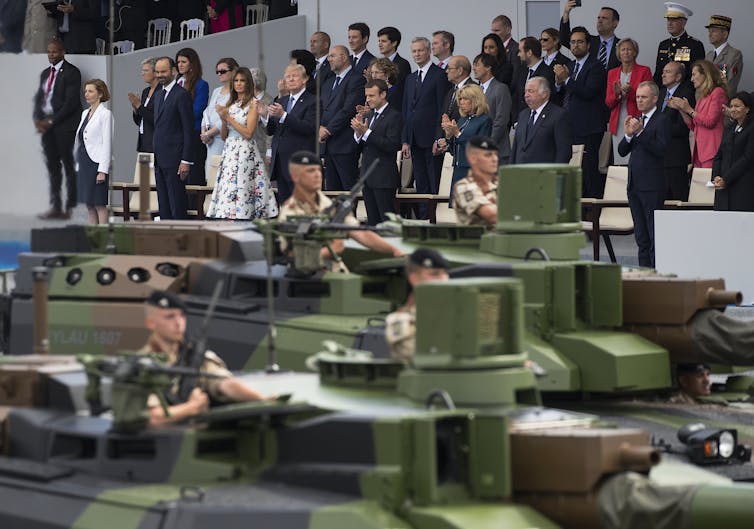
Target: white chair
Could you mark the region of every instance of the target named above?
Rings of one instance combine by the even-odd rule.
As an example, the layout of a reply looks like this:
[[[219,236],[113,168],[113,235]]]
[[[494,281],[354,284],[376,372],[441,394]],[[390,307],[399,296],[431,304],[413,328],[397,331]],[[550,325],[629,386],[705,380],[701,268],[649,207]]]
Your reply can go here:
[[[164,18],[157,18],[148,21],[147,30],[147,46],[151,47],[163,45],[170,43],[172,27],[172,23],[170,19]]]
[[[706,206],[713,207],[715,192],[713,187],[707,185],[711,180],[712,172],[712,168],[703,168],[695,167],[692,172],[692,176],[689,193],[688,203],[695,206]]]
[[[572,156],[569,162],[569,166],[576,167],[581,167],[583,158],[584,150],[584,144],[577,144],[572,146]]]
[[[582,222],[582,230],[592,235],[593,251],[593,261],[599,261],[600,245],[600,236],[604,241],[612,262],[617,262],[609,235],[628,235],[634,232],[633,219],[628,205],[627,194],[628,168],[624,166],[609,166],[607,172],[605,189],[603,199],[582,198],[582,205],[591,207],[593,222]]]
[[[121,41],[116,41],[111,44],[111,52],[113,55],[118,54],[128,53],[133,51],[135,46],[134,42],[130,40],[123,40]]]
[[[106,42],[104,39],[100,38],[96,38],[95,40],[96,44],[96,49],[95,54],[98,55],[103,55],[105,54],[106,46]]]
[[[196,18],[193,19],[185,20],[180,23],[180,40],[182,41],[197,38],[203,36],[205,27],[203,20]]]
[[[269,9],[268,5],[262,4],[254,4],[247,6],[247,25],[252,25],[268,21]]]
[[[439,185],[438,195],[449,198],[453,172],[453,158],[450,154],[446,153],[443,162],[443,167],[441,173],[441,177]],[[454,211],[449,206],[449,201],[438,202],[436,213],[436,221],[439,223],[456,223],[457,219]]]
[[[217,182],[217,178],[222,159],[222,153],[210,156],[209,167],[206,173],[207,185],[186,185],[186,192],[190,195],[196,196],[196,203],[202,205],[201,210],[188,210],[189,217],[195,217],[199,219],[205,219],[210,202],[206,198],[212,195]]]
[[[140,179],[140,165],[138,161],[140,154],[148,154],[149,158],[149,168],[150,188],[154,190],[156,186],[155,183],[154,158],[152,153],[137,153],[136,162],[132,182],[111,182],[110,189],[114,191],[121,191],[123,198],[123,207],[111,207],[113,215],[124,217],[124,221],[128,221],[138,216],[140,205],[139,189]],[[158,214],[159,209],[157,195],[156,191],[151,190],[148,210],[153,216]]]

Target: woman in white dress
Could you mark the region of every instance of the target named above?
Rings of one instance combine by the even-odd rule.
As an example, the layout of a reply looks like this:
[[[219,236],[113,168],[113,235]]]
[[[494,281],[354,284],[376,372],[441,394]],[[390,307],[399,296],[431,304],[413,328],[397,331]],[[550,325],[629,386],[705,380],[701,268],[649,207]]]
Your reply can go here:
[[[220,136],[222,123],[216,108],[218,106],[225,106],[230,98],[231,90],[231,78],[234,72],[239,66],[236,60],[232,58],[222,58],[217,61],[216,68],[216,74],[221,84],[211,94],[208,104],[203,113],[200,138],[207,148],[207,158],[205,164],[205,174],[209,173],[211,160],[212,156],[222,154],[223,150],[224,142]]]
[[[258,125],[258,115],[254,98],[254,84],[249,68],[241,67],[233,73],[231,94],[227,105],[215,107],[222,122],[221,136],[225,141],[222,160],[207,216],[212,218],[239,219],[270,218],[278,215],[277,205],[261,155],[252,137]]]

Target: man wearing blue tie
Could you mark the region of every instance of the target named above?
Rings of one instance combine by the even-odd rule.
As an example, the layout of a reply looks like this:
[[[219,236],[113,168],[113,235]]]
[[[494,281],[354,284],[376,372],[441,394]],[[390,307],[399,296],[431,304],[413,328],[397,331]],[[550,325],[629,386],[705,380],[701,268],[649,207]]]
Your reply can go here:
[[[160,215],[160,219],[187,219],[187,201],[185,185],[193,161],[192,138],[194,123],[191,97],[187,91],[176,83],[174,76],[176,66],[172,58],[162,57],[155,62],[155,73],[161,88],[154,93],[155,105],[154,132],[153,139],[155,166],[155,177]]]
[[[629,204],[634,224],[634,233],[638,248],[639,266],[655,267],[654,236],[654,211],[663,207],[666,186],[663,163],[666,147],[670,138],[670,120],[657,109],[659,90],[655,82],[645,81],[640,84],[636,91],[637,107],[642,115],[627,117],[624,124],[625,136],[617,147],[621,156],[626,156],[631,153],[628,168],[628,184],[627,191]]]
[[[277,180],[279,202],[281,203],[291,196],[293,185],[288,166],[288,161],[293,153],[302,150],[315,150],[316,122],[316,96],[305,91],[308,77],[303,66],[296,64],[287,66],[284,75],[285,86],[290,95],[282,97],[276,102],[268,106],[260,105],[259,113],[263,122],[267,127],[267,134],[272,136],[271,179]]]

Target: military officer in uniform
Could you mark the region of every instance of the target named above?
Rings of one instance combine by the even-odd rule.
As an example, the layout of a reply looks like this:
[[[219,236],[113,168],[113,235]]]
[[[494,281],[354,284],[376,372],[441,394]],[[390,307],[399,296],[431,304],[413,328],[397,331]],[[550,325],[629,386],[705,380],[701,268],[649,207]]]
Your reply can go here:
[[[654,77],[654,81],[658,86],[662,86],[662,73],[664,65],[671,61],[680,62],[686,67],[684,81],[688,82],[691,74],[691,66],[698,60],[704,59],[705,55],[704,46],[702,42],[686,33],[685,28],[688,18],[694,14],[687,6],[674,2],[665,2],[667,27],[670,37],[659,44]]]
[[[467,176],[456,183],[453,190],[453,203],[458,225],[485,225],[491,228],[497,221],[497,204],[498,145],[490,138],[483,136],[473,136],[468,142],[466,148],[466,155],[471,168]]]
[[[419,248],[408,256],[405,268],[406,276],[409,284],[412,289],[405,304],[396,311],[387,315],[386,322],[385,336],[388,347],[393,358],[409,361],[413,358],[415,351],[415,325],[416,309],[413,289],[419,284],[430,281],[448,281],[448,264],[441,254],[435,250],[428,248]]]
[[[680,404],[695,404],[711,395],[710,384],[710,370],[709,366],[703,363],[681,363],[677,365],[676,372],[677,380],[679,388],[679,393],[673,396],[670,400],[671,403]]]
[[[324,212],[333,202],[322,193],[322,169],[319,158],[315,154],[308,151],[298,151],[292,155],[289,161],[289,170],[294,187],[292,195],[282,204],[278,220],[283,221],[292,216],[313,216]],[[351,231],[348,236],[376,252],[397,256],[404,255],[401,251],[384,240],[381,236],[371,231]],[[323,260],[331,263],[331,271],[347,271],[340,262],[333,261],[328,248],[323,247],[321,253]],[[337,255],[343,252],[344,242],[341,238],[330,243],[330,247]],[[354,226],[358,226],[360,222],[350,213],[345,219],[343,223]]]
[[[732,22],[732,18],[722,15],[712,15],[709,23],[706,27],[709,33],[709,41],[714,48],[707,53],[706,58],[720,69],[722,75],[727,81],[727,91],[729,98],[733,98],[737,92],[737,88],[740,81],[743,69],[743,60],[741,51],[735,48],[728,43]]]
[[[225,378],[210,378],[200,379],[198,387],[194,388],[186,402],[168,406],[168,416],[164,411],[156,394],[150,395],[148,402],[150,417],[150,424],[154,426],[175,422],[202,413],[208,409],[210,399],[221,402],[233,402],[267,400],[264,396],[246,385],[239,379],[233,376],[219,357],[211,351],[205,351],[205,358],[200,370],[206,373],[220,376]],[[185,305],[179,297],[172,293],[164,291],[154,291],[146,301],[145,324],[151,333],[147,342],[139,352],[144,353],[167,353],[169,363],[174,364],[178,361],[181,348],[185,345],[184,336],[186,325]]]

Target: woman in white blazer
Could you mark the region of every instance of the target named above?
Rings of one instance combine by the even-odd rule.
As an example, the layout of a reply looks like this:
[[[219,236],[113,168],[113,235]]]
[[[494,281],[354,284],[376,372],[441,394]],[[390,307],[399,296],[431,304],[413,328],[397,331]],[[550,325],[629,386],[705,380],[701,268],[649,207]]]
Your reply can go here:
[[[102,103],[109,101],[110,95],[106,85],[101,79],[91,79],[84,84],[84,96],[89,108],[83,111],[76,135],[74,149],[77,165],[78,202],[87,204],[89,224],[103,224],[107,222],[108,182],[111,160],[112,114]]]

